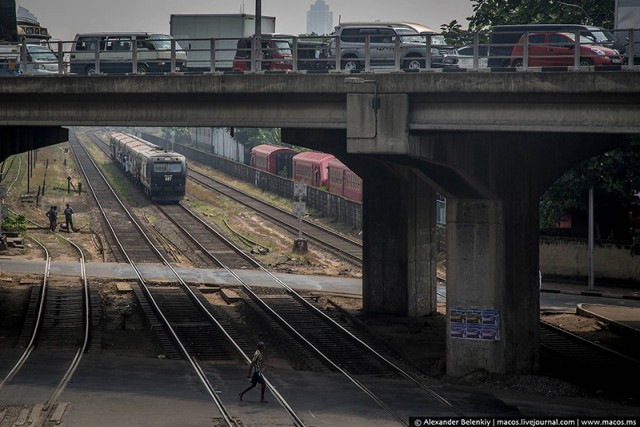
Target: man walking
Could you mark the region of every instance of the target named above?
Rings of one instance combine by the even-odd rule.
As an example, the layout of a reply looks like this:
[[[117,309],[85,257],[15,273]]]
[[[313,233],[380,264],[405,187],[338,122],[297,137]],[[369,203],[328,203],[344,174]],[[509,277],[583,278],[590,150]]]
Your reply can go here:
[[[72,220],[73,210],[67,202],[64,212],[66,224],[67,232],[73,232],[73,222]]]
[[[254,354],[248,371],[247,378],[251,378],[251,385],[239,394],[241,402],[244,394],[256,386],[258,382],[261,384],[261,396],[260,403],[267,403],[264,396],[266,385],[263,375],[264,365],[264,354],[265,346],[263,342],[259,342],[257,345],[257,349]]]

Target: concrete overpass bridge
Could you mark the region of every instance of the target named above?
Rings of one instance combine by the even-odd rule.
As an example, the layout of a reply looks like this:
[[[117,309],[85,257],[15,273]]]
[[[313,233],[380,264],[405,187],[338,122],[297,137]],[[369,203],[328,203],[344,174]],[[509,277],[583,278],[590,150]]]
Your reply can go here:
[[[457,376],[481,368],[491,372],[536,372],[538,365],[539,338],[538,247],[538,201],[543,192],[572,164],[618,146],[626,135],[640,133],[640,72],[619,71],[613,72],[410,73],[324,74],[270,74],[178,76],[78,76],[1,78],[0,83],[0,157],[67,140],[67,130],[61,126],[85,125],[282,127],[282,141],[335,154],[364,179],[364,256],[363,300],[365,312],[419,316],[433,313],[436,307],[435,254],[435,192],[447,196],[447,372]],[[480,312],[487,322],[479,329],[473,321]],[[463,323],[460,314],[466,314],[470,323]]]

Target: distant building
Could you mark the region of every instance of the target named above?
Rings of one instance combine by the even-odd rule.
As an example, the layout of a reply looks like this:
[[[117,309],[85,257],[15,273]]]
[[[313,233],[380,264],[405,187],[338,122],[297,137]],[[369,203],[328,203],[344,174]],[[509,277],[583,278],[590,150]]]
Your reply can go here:
[[[316,2],[310,6],[310,9],[307,13],[307,33],[324,34],[330,34],[333,30],[333,14],[324,0],[316,0]]]

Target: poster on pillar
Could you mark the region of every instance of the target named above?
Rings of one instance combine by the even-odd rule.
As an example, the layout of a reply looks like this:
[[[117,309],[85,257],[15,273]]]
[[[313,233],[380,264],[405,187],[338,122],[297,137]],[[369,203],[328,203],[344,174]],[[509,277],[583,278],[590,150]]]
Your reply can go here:
[[[450,336],[453,338],[496,341],[500,341],[500,318],[499,311],[495,309],[461,308],[452,308],[450,315]]]

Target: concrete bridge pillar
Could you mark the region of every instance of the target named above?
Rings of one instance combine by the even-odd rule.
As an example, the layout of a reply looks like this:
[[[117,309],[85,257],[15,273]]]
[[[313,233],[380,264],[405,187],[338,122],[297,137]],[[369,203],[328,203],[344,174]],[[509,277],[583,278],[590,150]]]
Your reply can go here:
[[[421,171],[427,180],[447,197],[447,373],[456,377],[478,370],[499,373],[533,373],[539,369],[539,290],[538,285],[539,251],[539,197],[570,166],[581,160],[613,148],[620,143],[621,137],[606,135],[553,134],[464,133],[435,133],[410,138],[411,155],[422,159]]]
[[[346,132],[326,129],[309,130],[285,128],[282,132],[282,140],[291,144],[298,144],[304,140],[304,146],[334,154],[363,179],[363,301],[364,311],[371,314],[384,313],[411,316],[429,315],[436,311],[436,227],[435,192],[417,168],[387,161],[376,156],[361,155],[347,153]],[[371,113],[372,97],[366,96],[359,100],[367,112]],[[401,132],[407,128],[396,120],[390,120],[402,130],[391,131],[388,127],[380,135]],[[382,112],[389,101],[384,98]],[[406,101],[406,95],[400,99]]]
[[[380,164],[364,176],[363,221],[363,309],[368,314],[385,313],[409,316],[418,316],[431,314],[436,311],[436,248],[435,193],[411,168],[397,166],[390,168]]]

